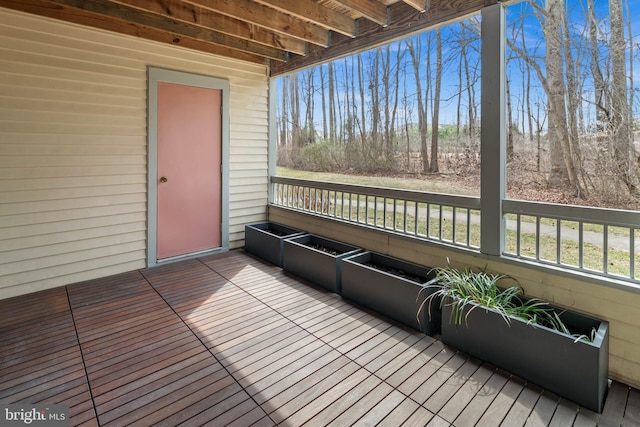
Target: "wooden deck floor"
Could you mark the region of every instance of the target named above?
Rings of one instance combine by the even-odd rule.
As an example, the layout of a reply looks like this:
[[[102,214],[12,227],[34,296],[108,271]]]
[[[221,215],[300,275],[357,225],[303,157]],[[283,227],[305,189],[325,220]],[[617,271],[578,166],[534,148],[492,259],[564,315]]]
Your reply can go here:
[[[70,406],[71,425],[225,425],[248,426],[352,425],[517,426],[523,425],[586,426],[640,425],[640,392],[614,381],[602,415],[596,414],[489,365],[443,345],[440,341],[406,328],[301,281],[241,252],[233,252],[124,274],[0,301],[0,403],[64,403]]]

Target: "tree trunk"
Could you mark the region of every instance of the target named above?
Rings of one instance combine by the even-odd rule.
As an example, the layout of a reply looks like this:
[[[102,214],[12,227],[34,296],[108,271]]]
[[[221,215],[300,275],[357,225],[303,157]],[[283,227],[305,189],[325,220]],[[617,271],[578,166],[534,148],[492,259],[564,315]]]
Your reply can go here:
[[[606,84],[600,66],[600,60],[598,42],[598,36],[599,26],[595,14],[595,9],[594,0],[588,0],[589,39],[590,50],[591,54],[591,73],[594,83],[594,98],[596,110],[597,128],[598,131],[603,131],[607,129],[609,121],[609,113],[606,101]]]
[[[583,177],[582,160],[580,146],[578,125],[577,112],[580,108],[581,102],[581,95],[579,91],[578,76],[573,55],[573,51],[574,47],[569,36],[569,28],[566,12],[562,14],[563,38],[563,46],[567,91],[566,99],[567,105],[567,114],[568,124],[566,132],[569,139],[573,163],[578,177]],[[581,186],[585,198],[588,196],[586,187]]]
[[[404,51],[400,47],[400,43],[399,41],[396,51],[396,60],[394,84],[394,88],[393,105],[391,117],[391,129],[389,133],[388,150],[389,154],[392,155],[394,150],[396,137],[396,119],[398,106],[399,96],[400,74],[401,62],[403,62]]]
[[[614,151],[614,158],[617,176],[626,186],[632,195],[640,195],[636,183],[631,174],[631,146],[629,117],[626,78],[626,58],[625,51],[626,44],[624,36],[624,23],[622,9],[622,0],[609,0],[609,11],[611,26],[611,34],[610,47],[612,59],[612,95],[611,104],[612,108],[611,123],[612,142]]]
[[[546,51],[545,62],[546,66],[549,107],[549,119],[551,166],[550,184],[555,187],[563,186],[566,180],[576,195],[582,196],[582,189],[579,183],[567,130],[567,120],[565,98],[566,94],[564,70],[563,64],[561,35],[564,9],[564,2],[560,0],[546,0],[543,30],[546,37]]]
[[[415,38],[417,42],[417,46],[413,46],[414,37],[410,37],[405,42],[410,55],[414,73],[416,89],[418,114],[418,127],[421,145],[421,153],[423,164],[422,170],[426,171],[428,166],[426,116],[426,114],[423,101],[421,83],[420,70],[420,58],[421,56],[419,38]]]
[[[292,134],[291,138],[292,142],[292,157],[295,163],[297,160],[300,149],[300,118],[299,97],[298,78],[298,74],[292,74],[289,80],[290,84],[291,110],[291,118]]]
[[[514,151],[513,119],[512,106],[510,90],[510,82],[509,78],[506,78],[505,85],[505,90],[507,117],[507,130],[506,153],[507,163],[513,159]]]
[[[325,76],[326,78],[325,70],[325,66],[321,64],[320,69],[321,91],[321,102],[322,114],[323,134],[323,138],[326,142],[328,139],[328,125],[327,121],[326,98],[326,91]]]
[[[443,66],[442,59],[442,42],[440,29],[436,29],[436,77],[434,95],[434,100],[432,126],[431,151],[431,156],[430,160],[429,171],[433,173],[439,172],[438,157],[439,118],[440,106],[440,98],[442,79],[442,70]]]
[[[362,58],[362,53],[358,55],[358,77],[360,96],[361,106],[360,104],[361,112],[360,110],[361,120],[360,124],[361,128],[361,132],[362,148],[364,153],[366,150],[366,119],[366,107],[365,102],[364,79],[364,74]]]
[[[336,144],[336,126],[335,103],[335,86],[334,79],[335,81],[334,70],[334,65],[331,61],[328,65],[328,81],[329,103],[329,139],[332,144]]]

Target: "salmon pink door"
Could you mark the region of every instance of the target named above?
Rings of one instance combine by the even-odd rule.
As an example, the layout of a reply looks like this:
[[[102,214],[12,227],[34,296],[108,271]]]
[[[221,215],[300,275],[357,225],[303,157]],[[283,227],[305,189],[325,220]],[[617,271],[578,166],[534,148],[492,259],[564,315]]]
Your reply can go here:
[[[221,246],[221,90],[158,82],[157,93],[157,259],[164,259],[217,248]]]

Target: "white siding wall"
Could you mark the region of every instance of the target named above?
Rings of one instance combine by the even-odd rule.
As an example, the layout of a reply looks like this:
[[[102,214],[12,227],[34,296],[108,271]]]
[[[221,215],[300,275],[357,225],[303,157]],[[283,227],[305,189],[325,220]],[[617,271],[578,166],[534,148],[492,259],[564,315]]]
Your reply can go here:
[[[146,256],[146,74],[148,65],[229,79],[231,88],[230,109],[230,247],[242,246],[244,223],[263,220],[266,216],[268,161],[268,80],[266,67],[79,26],[0,8],[0,299],[56,286],[144,267]]]

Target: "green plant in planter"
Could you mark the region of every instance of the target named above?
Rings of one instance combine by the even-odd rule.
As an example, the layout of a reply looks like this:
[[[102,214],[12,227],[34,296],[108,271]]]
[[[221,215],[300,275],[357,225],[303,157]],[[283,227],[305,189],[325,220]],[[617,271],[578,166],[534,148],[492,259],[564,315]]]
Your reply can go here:
[[[449,266],[435,269],[435,278],[425,284],[423,289],[436,288],[434,292],[424,298],[418,312],[427,307],[431,313],[431,304],[435,298],[440,301],[440,307],[446,304],[450,305],[452,309],[450,322],[460,325],[472,311],[480,306],[494,310],[509,324],[513,317],[519,318],[534,326],[539,325],[561,332],[578,340],[593,341],[593,337],[589,337],[583,334],[572,334],[560,318],[556,310],[544,301],[534,298],[524,298],[522,289],[514,278],[504,275],[490,274],[485,271],[475,272],[469,269],[459,270]],[[498,284],[505,281],[513,281],[515,285],[501,289]],[[464,318],[465,308],[469,308]]]

